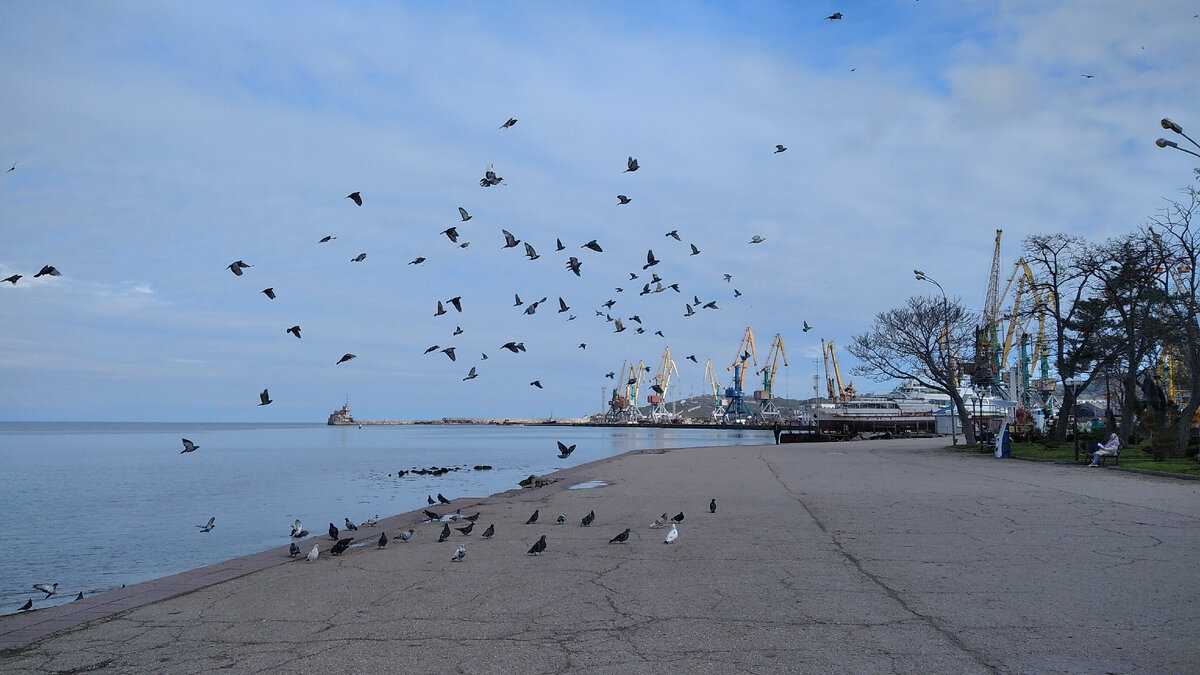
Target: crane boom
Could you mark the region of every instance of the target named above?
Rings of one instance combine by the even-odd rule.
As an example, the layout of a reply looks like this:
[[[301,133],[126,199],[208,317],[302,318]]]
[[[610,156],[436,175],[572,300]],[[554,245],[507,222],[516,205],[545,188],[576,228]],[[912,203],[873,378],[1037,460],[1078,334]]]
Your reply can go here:
[[[763,389],[755,392],[755,397],[761,401],[761,414],[764,418],[771,417],[778,418],[780,413],[773,403],[773,386],[778,365],[779,358],[783,357],[783,366],[787,366],[787,359],[781,334],[776,333],[763,367],[757,372],[763,376]]]

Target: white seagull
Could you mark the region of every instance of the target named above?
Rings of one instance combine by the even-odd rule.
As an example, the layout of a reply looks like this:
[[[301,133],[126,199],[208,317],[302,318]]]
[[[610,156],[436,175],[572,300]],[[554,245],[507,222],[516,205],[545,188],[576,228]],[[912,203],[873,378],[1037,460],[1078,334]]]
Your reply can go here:
[[[671,529],[667,534],[663,544],[669,544],[673,542],[677,539],[678,535],[678,531],[676,525],[672,524]]]
[[[300,534],[303,530],[302,524],[300,518],[293,521],[291,533],[290,536],[294,538],[301,536]]]
[[[319,545],[315,544],[307,555],[306,559],[310,562],[317,560],[319,553]]]

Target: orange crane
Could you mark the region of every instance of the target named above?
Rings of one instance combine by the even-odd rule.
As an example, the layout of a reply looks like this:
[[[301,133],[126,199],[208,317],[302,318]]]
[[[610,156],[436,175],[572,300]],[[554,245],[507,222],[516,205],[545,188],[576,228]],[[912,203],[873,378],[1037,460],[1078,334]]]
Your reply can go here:
[[[719,382],[719,377],[716,369],[713,365],[710,358],[706,362],[704,380],[711,385],[714,402],[714,410],[712,414],[714,420],[718,420],[724,417],[725,406],[721,396],[722,388]]]
[[[764,363],[764,367],[757,372],[763,376],[763,389],[754,392],[754,397],[761,402],[761,415],[764,419],[769,418],[778,420],[781,416],[773,401],[773,386],[778,365],[778,360],[782,356],[784,367],[788,365],[784,346],[781,335],[777,333],[775,336]]]
[[[826,379],[829,399],[839,401],[848,401],[852,399],[856,392],[852,381],[843,387],[842,380],[836,358],[833,340],[827,342],[822,338],[822,347],[825,357]],[[834,379],[829,377],[829,368],[832,361]]]

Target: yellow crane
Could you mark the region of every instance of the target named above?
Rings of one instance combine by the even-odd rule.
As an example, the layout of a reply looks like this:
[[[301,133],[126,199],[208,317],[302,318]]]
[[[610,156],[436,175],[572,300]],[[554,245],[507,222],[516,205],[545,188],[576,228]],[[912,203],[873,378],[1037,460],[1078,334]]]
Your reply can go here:
[[[636,366],[630,363],[629,375],[626,381],[626,385],[627,397],[630,404],[625,414],[625,418],[631,421],[635,421],[641,419],[642,415],[637,405],[638,396],[642,385],[644,381],[644,376],[647,369],[643,361],[639,361]]]
[[[749,409],[745,401],[744,386],[745,375],[748,361],[757,366],[754,335],[750,327],[746,327],[734,361],[727,369],[734,372],[731,384],[726,390],[725,394],[728,401],[726,405],[723,417],[726,421],[744,421],[753,418],[753,414]]]
[[[617,421],[623,417],[630,406],[630,401],[628,397],[628,385],[620,384],[614,384],[611,398],[609,404],[608,421]],[[627,359],[616,373],[617,378],[624,378],[628,362]]]
[[[671,416],[665,406],[665,401],[670,384],[672,372],[676,377],[680,376],[675,363],[672,359],[669,346],[665,348],[657,375],[652,379],[650,387],[653,392],[646,397],[651,406],[651,416],[654,421],[668,420]]]
[[[781,334],[776,333],[762,368],[757,372],[763,376],[763,389],[754,392],[754,397],[761,402],[761,414],[764,419],[769,417],[777,420],[780,416],[780,412],[773,403],[773,388],[779,360],[782,356],[784,366],[788,366],[786,354]]]
[[[856,393],[852,380],[843,387],[842,380],[836,358],[833,340],[826,341],[822,339],[822,347],[825,354],[826,377],[830,400],[847,401],[852,399]],[[831,361],[834,379],[829,377],[829,369]]]
[[[711,358],[706,361],[704,380],[711,385],[714,401],[714,410],[712,415],[714,419],[719,419],[723,417],[725,407],[722,402],[722,388],[719,381],[719,377],[716,368],[713,366]]]

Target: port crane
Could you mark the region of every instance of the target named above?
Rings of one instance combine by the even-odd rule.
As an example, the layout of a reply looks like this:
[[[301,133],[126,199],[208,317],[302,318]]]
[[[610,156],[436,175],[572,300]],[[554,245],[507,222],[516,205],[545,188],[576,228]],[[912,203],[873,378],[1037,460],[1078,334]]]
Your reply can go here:
[[[710,358],[706,362],[704,381],[710,384],[714,401],[714,409],[712,414],[713,420],[719,420],[724,417],[725,407],[721,394],[722,390],[716,368],[713,365]]]
[[[652,379],[650,387],[653,392],[647,396],[647,400],[651,405],[651,417],[655,422],[666,421],[670,419],[671,415],[665,407],[665,400],[671,381],[671,375],[680,376],[675,363],[672,359],[669,346],[665,348],[657,375]]]
[[[773,389],[779,358],[782,357],[784,366],[788,366],[786,354],[781,334],[777,333],[774,338],[762,368],[757,372],[763,376],[763,384],[762,389],[755,392],[755,398],[760,401],[762,419],[780,420],[781,415],[774,403]]]
[[[750,327],[746,327],[744,335],[739,346],[734,362],[726,369],[733,372],[732,384],[724,390],[727,401],[723,416],[723,421],[744,422],[753,418],[753,414],[749,409],[745,401],[745,394],[743,388],[748,360],[756,366],[755,342],[753,333]]]
[[[825,364],[826,383],[829,398],[833,401],[848,401],[852,399],[856,392],[852,381],[843,387],[842,380],[836,358],[833,340],[826,341],[821,339],[822,347]],[[830,364],[832,360],[832,366],[833,378],[830,377]]]
[[[624,378],[623,382],[614,386],[606,421],[614,422],[627,421],[633,422],[639,420],[642,416],[636,404],[638,395],[646,369],[643,362],[634,364],[626,359],[618,372],[620,377]]]

